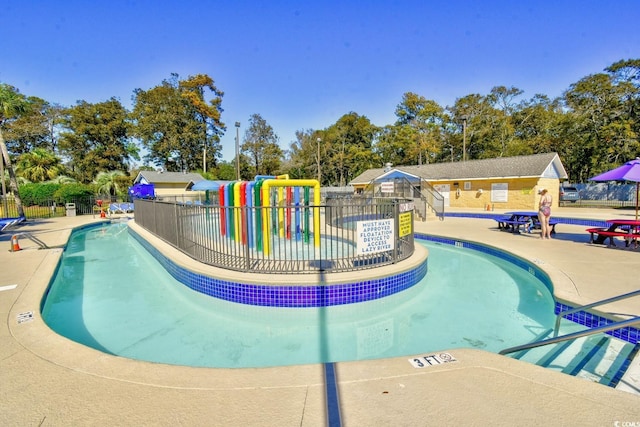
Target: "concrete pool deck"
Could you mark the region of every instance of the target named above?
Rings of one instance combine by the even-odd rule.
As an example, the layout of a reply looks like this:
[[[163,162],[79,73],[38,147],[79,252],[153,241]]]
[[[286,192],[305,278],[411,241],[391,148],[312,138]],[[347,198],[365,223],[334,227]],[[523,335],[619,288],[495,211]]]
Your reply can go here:
[[[0,290],[0,315],[5,320],[0,328],[0,426],[107,425],[326,426],[325,384],[322,364],[262,369],[215,369],[182,367],[135,361],[108,355],[75,343],[53,333],[38,316],[41,298],[72,228],[98,220],[86,215],[31,222],[14,233],[29,232],[53,249],[39,250],[34,242],[21,237],[19,252],[9,253],[11,233],[0,234]],[[502,356],[473,349],[444,349],[458,361],[416,370],[405,357],[335,364],[342,421],[345,426],[486,425],[609,425],[640,422],[640,371],[637,357],[632,366],[639,373],[624,377],[618,390]],[[580,305],[639,289],[640,250],[616,249],[588,244],[587,227],[559,224],[555,240],[540,240],[537,234],[512,235],[498,230],[493,220],[448,217],[443,221],[416,222],[416,232],[469,240],[499,247],[538,264],[554,281],[556,297]],[[603,219],[633,217],[633,211],[556,208],[553,215],[560,217]],[[603,312],[640,315],[640,296],[598,308]]]

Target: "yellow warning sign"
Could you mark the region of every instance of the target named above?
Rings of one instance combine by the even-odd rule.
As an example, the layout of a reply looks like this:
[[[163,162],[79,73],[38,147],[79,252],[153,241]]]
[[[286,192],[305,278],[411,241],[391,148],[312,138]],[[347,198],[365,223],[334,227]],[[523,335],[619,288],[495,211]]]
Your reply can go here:
[[[412,222],[411,218],[412,218],[411,212],[406,212],[399,215],[399,237],[403,237],[408,235],[412,233]]]

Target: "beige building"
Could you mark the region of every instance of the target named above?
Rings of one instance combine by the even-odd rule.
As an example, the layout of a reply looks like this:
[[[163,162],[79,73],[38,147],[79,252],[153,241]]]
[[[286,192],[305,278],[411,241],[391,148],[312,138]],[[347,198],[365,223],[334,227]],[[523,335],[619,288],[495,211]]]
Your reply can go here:
[[[185,198],[190,199],[198,195],[193,192],[189,191],[192,185],[205,179],[200,174],[194,173],[170,172],[146,171],[140,171],[134,180],[134,184],[154,184],[156,197],[161,198],[172,197],[180,199]]]
[[[560,182],[569,178],[557,153],[545,153],[533,155],[509,157],[409,166],[402,166],[373,169],[368,170],[350,182],[357,193],[376,188],[375,184],[386,185],[387,191],[401,182],[409,183],[423,193],[430,187],[442,195],[444,207],[481,208],[486,210],[501,209],[519,209],[526,210],[537,209],[539,198],[538,190],[547,188],[553,199],[553,205],[558,207],[559,188]]]

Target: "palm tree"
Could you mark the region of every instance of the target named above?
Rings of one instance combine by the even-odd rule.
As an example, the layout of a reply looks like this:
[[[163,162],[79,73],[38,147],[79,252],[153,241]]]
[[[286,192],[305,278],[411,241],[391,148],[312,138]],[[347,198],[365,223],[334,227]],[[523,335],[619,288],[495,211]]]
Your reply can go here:
[[[10,189],[14,196],[17,210],[19,216],[24,216],[24,210],[18,189],[17,179],[11,161],[8,150],[3,137],[2,130],[2,126],[4,122],[18,114],[25,112],[28,104],[26,98],[18,93],[16,89],[6,84],[0,84],[0,149],[4,163],[9,174],[9,181]]]
[[[73,178],[66,175],[59,175],[54,178],[46,182],[60,184],[64,184],[77,183],[77,180]]]
[[[33,182],[41,182],[54,179],[58,176],[64,174],[65,170],[64,166],[61,164],[61,160],[48,150],[41,148],[35,148],[34,150],[23,154],[19,157],[16,166],[16,170],[17,174]]]
[[[95,178],[94,183],[98,185],[98,193],[103,194],[110,195],[117,195],[120,191],[120,189],[116,179],[116,177],[122,176],[126,176],[124,172],[115,170],[117,171],[103,172],[99,172]]]

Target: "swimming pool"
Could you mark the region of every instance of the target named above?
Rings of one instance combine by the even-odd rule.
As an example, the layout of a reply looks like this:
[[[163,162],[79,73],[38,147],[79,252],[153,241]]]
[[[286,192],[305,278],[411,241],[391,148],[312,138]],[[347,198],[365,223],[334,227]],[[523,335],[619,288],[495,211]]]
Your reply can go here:
[[[211,367],[259,367],[395,357],[463,347],[477,348],[495,352],[507,347],[530,341],[554,325],[554,300],[546,286],[528,272],[499,258],[467,249],[435,243],[420,242],[429,248],[429,274],[416,285],[400,293],[374,301],[340,306],[309,308],[283,308],[250,306],[220,300],[195,292],[173,279],[148,252],[129,234],[125,222],[74,231],[42,306],[42,317],[54,331],[70,339],[104,352],[129,358],[170,364]]]

